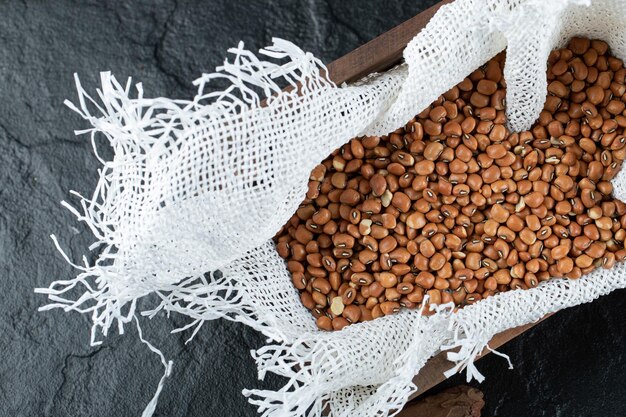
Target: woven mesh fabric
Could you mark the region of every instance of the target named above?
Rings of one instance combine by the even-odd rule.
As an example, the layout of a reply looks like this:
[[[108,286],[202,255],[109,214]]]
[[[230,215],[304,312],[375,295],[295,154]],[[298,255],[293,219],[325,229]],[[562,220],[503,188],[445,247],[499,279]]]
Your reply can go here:
[[[362,134],[384,134],[395,130],[496,53],[506,48],[507,114],[511,129],[527,129],[537,117],[546,95],[545,65],[550,51],[576,34],[606,40],[617,57],[626,58],[625,0],[459,0],[443,7],[405,50],[405,63],[384,74],[373,75],[353,85],[337,87],[326,79],[324,66],[310,54],[285,41],[277,40],[258,57],[240,46],[229,51],[234,56],[214,73],[197,79],[198,95],[191,101],[144,98],[140,85],[121,84],[104,72],[98,101],[92,100],[78,83],[79,104],[67,103],[93,125],[89,132],[96,147],[97,134],[104,134],[114,149],[114,159],[103,163],[100,181],[92,198],[81,197],[79,208],[65,205],[93,231],[96,240],[92,248],[101,251],[96,263],[73,264],[80,271],[75,279],[52,282],[49,288],[37,290],[48,295],[52,303],[42,309],[59,308],[92,314],[92,344],[114,324],[120,329],[136,315],[137,299],[156,291],[162,302],[145,316],[164,310],[188,315],[195,333],[205,319],[226,318],[241,321],[265,333],[273,342],[254,353],[261,377],[270,371],[290,379],[280,391],[244,391],[263,416],[320,415],[326,406],[333,416],[372,416],[393,414],[416,388],[410,380],[434,353],[449,347],[461,347],[450,359],[457,364],[452,373],[466,367],[469,377],[482,378],[472,362],[497,332],[542,318],[545,314],[592,300],[615,289],[626,287],[625,265],[595,272],[577,281],[557,280],[543,283],[536,289],[500,294],[454,313],[445,308],[427,319],[417,311],[406,311],[331,333],[318,331],[310,313],[302,306],[284,264],[270,240],[301,203],[311,169],[335,148]],[[206,85],[214,78],[226,78],[232,86],[224,91],[210,92]],[[622,171],[614,181],[616,197],[626,199],[626,179]],[[76,287],[83,287],[84,294],[77,298],[70,296]],[[288,92],[280,92],[284,83],[294,87]]]

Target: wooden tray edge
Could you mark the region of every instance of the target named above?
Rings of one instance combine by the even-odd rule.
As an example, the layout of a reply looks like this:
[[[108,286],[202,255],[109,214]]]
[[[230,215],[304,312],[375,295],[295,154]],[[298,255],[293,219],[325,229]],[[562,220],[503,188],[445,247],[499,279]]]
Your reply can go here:
[[[427,24],[440,7],[453,1],[451,0],[444,0],[429,8],[412,18],[404,22],[327,65],[330,79],[339,85],[345,82],[355,81],[371,73],[383,71],[401,62],[403,52],[406,46]]]

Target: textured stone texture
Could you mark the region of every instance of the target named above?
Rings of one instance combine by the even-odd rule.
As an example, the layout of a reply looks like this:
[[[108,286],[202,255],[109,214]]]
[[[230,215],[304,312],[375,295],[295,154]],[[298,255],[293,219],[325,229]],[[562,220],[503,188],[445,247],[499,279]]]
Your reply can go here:
[[[0,416],[138,416],[151,397],[163,370],[157,357],[138,341],[134,328],[128,327],[126,336],[110,335],[98,349],[89,347],[89,321],[83,316],[58,312],[36,313],[46,298],[34,294],[32,289],[75,274],[55,250],[48,234],[56,233],[72,258],[78,261],[91,240],[89,233],[58,202],[69,198],[69,188],[89,196],[95,186],[97,163],[86,137],[76,137],[72,130],[86,127],[82,120],[62,105],[64,99],[75,97],[72,74],[77,71],[89,92],[96,88],[99,71],[110,70],[120,79],[130,76],[143,82],[147,96],[189,97],[193,94],[192,79],[222,63],[226,48],[242,39],[254,49],[268,44],[273,35],[289,39],[329,62],[431,5],[435,1],[363,1],[191,1],[149,0],[132,2],[114,1],[0,1],[0,209],[0,354]],[[626,414],[625,354],[624,290],[590,305],[562,312],[504,348],[517,366],[512,372],[494,355],[479,364],[488,379],[480,388],[487,394],[484,415],[531,416],[614,416]],[[246,327],[222,320],[206,324],[193,342],[185,345],[185,335],[168,335],[168,331],[186,322],[181,317],[159,317],[142,325],[147,338],[163,350],[167,358],[175,361],[173,374],[162,394],[156,416],[251,416],[255,411],[241,394],[243,387],[276,388],[282,384],[277,377],[259,381],[249,351],[263,345],[265,338]]]
[[[626,325],[623,318],[626,307],[626,291],[619,290],[592,303],[561,311],[497,350],[511,357],[515,369],[509,370],[505,359],[491,354],[477,362],[477,367],[487,378],[482,384],[470,383],[484,392],[486,404],[483,416],[553,417],[626,416],[626,383]],[[465,383],[465,375],[457,375],[436,388],[434,392],[447,387]]]
[[[425,394],[424,398],[417,399],[406,406],[398,415],[399,417],[481,417],[481,411],[485,405],[483,393],[475,388],[467,386],[455,386],[434,394]]]

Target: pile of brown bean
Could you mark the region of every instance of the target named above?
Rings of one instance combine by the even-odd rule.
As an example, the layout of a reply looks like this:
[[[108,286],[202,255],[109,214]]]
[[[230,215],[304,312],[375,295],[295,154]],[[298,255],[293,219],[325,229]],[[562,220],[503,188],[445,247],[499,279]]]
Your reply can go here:
[[[612,198],[611,182],[626,157],[625,70],[622,61],[609,55],[606,42],[574,38],[566,48],[551,53],[548,64],[548,94],[543,111],[531,130],[512,134],[505,126],[505,84],[503,73],[504,54],[497,56],[438,99],[403,127],[386,136],[355,138],[335,152],[312,171],[305,201],[275,238],[279,255],[285,259],[295,287],[300,290],[302,303],[314,313],[319,329],[331,330],[397,312],[403,307],[418,308],[428,294],[428,303],[449,303],[464,306],[506,290],[531,288],[552,277],[576,279],[598,267],[609,268],[626,257],[626,204]]]

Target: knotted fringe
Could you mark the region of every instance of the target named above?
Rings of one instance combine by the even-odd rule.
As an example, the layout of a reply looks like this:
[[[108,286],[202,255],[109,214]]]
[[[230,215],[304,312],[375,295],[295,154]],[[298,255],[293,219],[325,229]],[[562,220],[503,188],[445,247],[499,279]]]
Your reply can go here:
[[[80,200],[80,210],[63,201],[63,205],[80,221],[87,225],[97,240],[88,249],[101,251],[93,266],[83,257],[83,265],[74,264],[61,248],[56,237],[51,236],[54,243],[66,261],[80,272],[75,279],[53,281],[48,288],[37,288],[35,292],[47,295],[52,302],[40,308],[40,312],[55,308],[92,314],[92,345],[99,344],[96,335],[99,330],[105,337],[115,321],[121,334],[125,324],[132,320],[138,299],[156,290],[162,299],[160,307],[149,314],[199,292],[205,295],[214,295],[227,290],[227,296],[205,301],[208,308],[218,317],[241,309],[240,296],[233,296],[237,291],[226,278],[210,284],[203,276],[184,279],[180,282],[154,281],[128,272],[133,269],[126,262],[134,248],[133,241],[141,234],[132,228],[139,216],[143,216],[139,225],[149,223],[152,214],[136,211],[137,194],[141,192],[142,175],[160,147],[167,146],[176,132],[195,128],[208,118],[216,119],[237,116],[254,107],[259,107],[262,99],[254,89],[262,90],[267,105],[316,90],[335,87],[325,76],[326,69],[320,61],[287,41],[274,38],[274,44],[259,53],[274,59],[288,59],[287,63],[281,65],[261,60],[243,47],[243,42],[228,51],[236,56],[232,63],[227,61],[213,74],[206,74],[193,83],[200,89],[193,101],[144,98],[141,82],[136,85],[137,98],[131,98],[131,79],[123,87],[108,71],[101,74],[101,89],[97,90],[100,104],[85,92],[77,75],[78,106],[68,101],[64,103],[92,124],[92,128],[79,131],[75,134],[90,134],[94,152],[103,166],[93,197],[89,199],[73,192]],[[113,161],[106,161],[98,155],[96,140],[97,133],[105,134],[115,154]],[[231,84],[224,91],[204,92],[210,80],[225,79]],[[86,292],[74,299],[64,296],[81,284]],[[283,93],[284,83],[293,87],[292,91]],[[92,114],[90,108],[94,106],[97,112]],[[126,175],[119,175],[122,168]]]
[[[156,408],[159,396],[161,392],[164,385],[165,379],[170,377],[173,364],[172,360],[167,362],[162,352],[144,339],[140,325],[139,320],[135,317],[136,326],[140,340],[153,352],[158,355],[165,369],[164,374],[160,380],[158,384],[157,389],[153,397],[144,410],[141,417],[152,417]]]
[[[205,275],[190,277],[174,283],[150,281],[129,273],[128,256],[134,249],[130,244],[139,233],[130,227],[140,214],[148,222],[151,214],[133,212],[141,186],[142,174],[160,148],[170,145],[170,140],[177,137],[177,133],[197,129],[204,120],[235,118],[254,107],[259,108],[264,98],[267,106],[334,86],[327,78],[325,66],[316,58],[283,39],[274,39],[271,46],[259,52],[272,60],[288,59],[283,65],[263,60],[244,48],[243,43],[227,51],[235,56],[232,62],[227,61],[212,74],[205,74],[194,82],[199,91],[193,101],[144,98],[142,84],[136,84],[136,98],[131,98],[131,78],[123,86],[108,71],[101,74],[101,89],[97,89],[98,101],[92,98],[83,88],[77,75],[75,79],[78,92],[78,106],[66,100],[66,105],[90,123],[92,128],[74,132],[78,134],[90,134],[94,153],[102,164],[99,180],[91,200],[73,191],[80,200],[78,209],[63,201],[62,203],[78,220],[86,224],[96,239],[89,249],[101,251],[97,259],[91,266],[84,255],[82,265],[72,262],[53,234],[52,240],[64,259],[80,272],[74,279],[53,281],[48,288],[37,288],[34,292],[47,295],[51,303],[41,307],[39,312],[56,308],[92,314],[91,345],[103,343],[96,337],[99,331],[105,337],[113,324],[117,324],[118,332],[124,334],[124,325],[136,318],[137,300],[154,291],[161,299],[159,306],[142,314],[152,317],[161,310],[178,311],[194,319],[191,323],[175,332],[196,326],[190,338],[196,334],[204,320],[225,317],[235,319],[257,328],[264,326],[254,317],[254,307],[245,301],[240,287],[227,276],[210,281]],[[143,339],[138,322],[139,337],[151,350],[159,355],[166,369],[154,396],[142,416],[152,416],[165,379],[170,375],[172,362],[166,362],[161,352]],[[99,154],[96,142],[98,133],[104,134],[115,153],[113,161],[106,161]],[[223,91],[205,92],[206,84],[217,79],[226,79],[230,85]],[[84,292],[76,297],[76,291],[82,286]],[[285,85],[291,86],[291,91],[283,91]],[[127,175],[119,175],[122,168]]]

